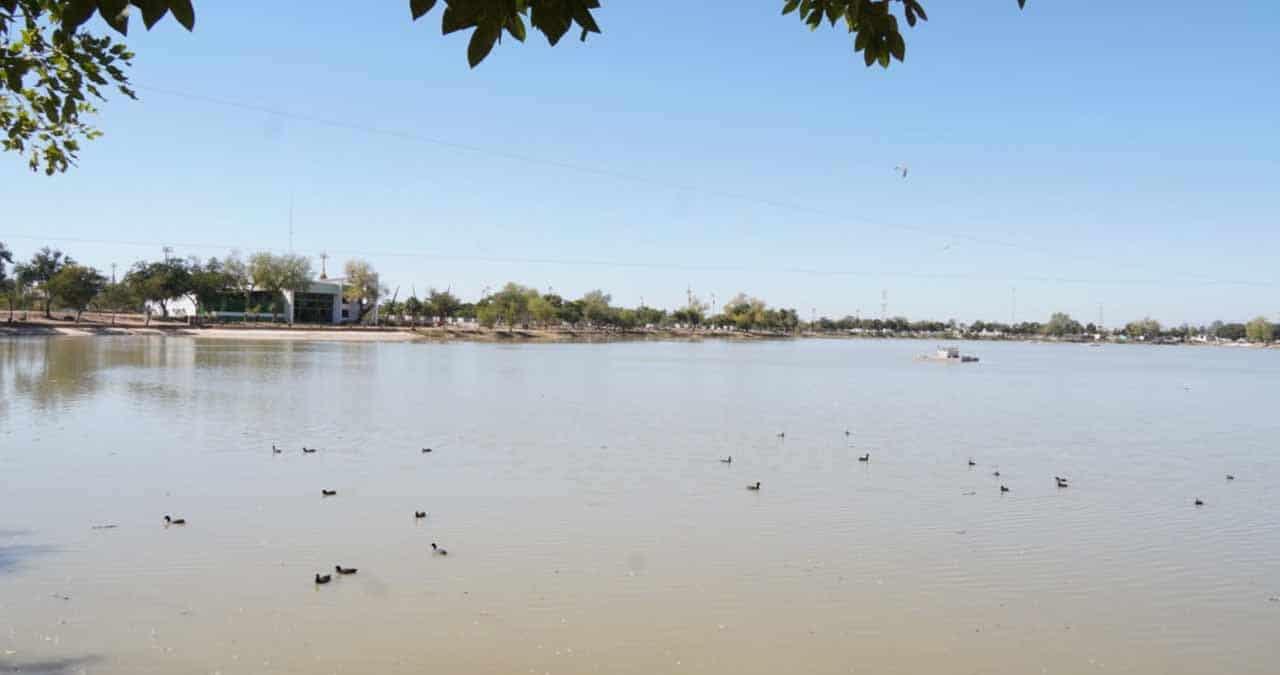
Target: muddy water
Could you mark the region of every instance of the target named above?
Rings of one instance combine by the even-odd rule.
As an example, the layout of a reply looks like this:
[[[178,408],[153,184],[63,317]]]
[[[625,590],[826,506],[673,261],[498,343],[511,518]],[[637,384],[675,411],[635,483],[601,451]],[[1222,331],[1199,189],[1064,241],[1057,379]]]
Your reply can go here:
[[[251,343],[152,338],[53,338],[0,341],[0,671],[71,673],[726,673],[1271,673],[1280,626],[1279,420],[1274,405],[1280,351],[1009,344],[966,345],[983,363],[960,366],[913,361],[931,343],[854,341],[541,345]],[[339,563],[359,573],[316,587],[312,576]],[[187,518],[185,527],[163,527],[165,513]],[[1056,489],[1053,475],[1069,475],[1071,488]],[[449,556],[431,556],[432,541],[448,548]]]

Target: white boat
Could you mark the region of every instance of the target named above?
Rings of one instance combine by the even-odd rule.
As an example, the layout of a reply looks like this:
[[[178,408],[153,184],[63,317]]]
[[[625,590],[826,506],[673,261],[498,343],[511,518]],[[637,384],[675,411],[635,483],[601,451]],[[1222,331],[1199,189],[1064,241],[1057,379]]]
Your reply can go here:
[[[965,355],[961,353],[958,347],[938,347],[934,354],[921,356],[921,360],[926,360],[953,363],[972,363],[980,361],[978,357],[971,355]]]

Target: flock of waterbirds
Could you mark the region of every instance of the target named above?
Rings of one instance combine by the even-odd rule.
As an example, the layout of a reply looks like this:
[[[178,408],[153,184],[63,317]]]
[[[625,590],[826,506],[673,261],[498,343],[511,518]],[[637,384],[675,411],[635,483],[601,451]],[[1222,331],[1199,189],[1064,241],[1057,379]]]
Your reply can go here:
[[[164,515],[165,527],[186,525],[186,518]],[[333,580],[333,574],[316,572],[314,578],[314,583],[318,585],[328,584]],[[335,565],[334,571],[339,577],[357,574],[357,568]],[[1070,478],[1055,475],[1054,479],[1058,489],[1065,489],[1071,486]],[[433,555],[448,556],[448,551],[433,541],[430,545]],[[746,486],[748,491],[762,491],[762,481],[757,481]],[[870,452],[865,452],[856,458],[859,463],[870,463]],[[332,489],[321,489],[321,497],[337,496],[337,491]],[[425,519],[429,514],[424,511],[415,511],[412,516],[416,520]],[[303,454],[314,454],[318,452],[317,448],[309,448],[304,445],[301,449]],[[733,457],[729,455],[718,460],[725,465],[733,464]],[[1002,482],[999,486],[999,493],[1004,494],[1011,492],[1010,488]],[[274,455],[284,454],[282,449],[273,443],[271,450]],[[1200,498],[1194,498],[1193,505],[1197,507],[1205,506],[1205,502]],[[973,458],[969,458],[966,465],[971,469],[979,465]],[[429,447],[422,447],[421,453],[426,454],[434,451]],[[997,468],[991,475],[996,478],[1001,478],[1001,473]],[[1225,478],[1229,481],[1235,480],[1235,474],[1226,474]],[[775,437],[785,440],[785,432],[778,432]],[[844,434],[847,438],[852,436],[851,430],[845,430]]]
[[[165,526],[183,526],[187,524],[186,518],[176,517],[166,514],[164,518]],[[357,574],[359,568],[335,565],[334,571],[339,577]],[[329,584],[333,579],[333,574],[316,572],[314,576],[314,584],[319,585]],[[448,551],[444,548],[439,546],[435,541],[430,544],[433,555],[448,556]],[[321,488],[321,498],[336,496],[338,491],[334,489]],[[427,518],[429,512],[423,511],[414,511],[413,516],[414,520],[419,520]],[[318,448],[302,446],[301,450],[303,454],[314,454],[318,453]],[[271,450],[273,455],[281,455],[285,451],[273,443]],[[421,448],[421,453],[425,454],[434,451],[429,447]],[[113,525],[101,527],[115,527]]]
[[[1070,488],[1071,482],[1069,478],[1055,475],[1054,479],[1058,489]],[[761,484],[759,480],[746,486],[749,491],[761,491]],[[863,463],[870,463],[870,452],[857,456],[857,461]],[[1005,484],[1001,482],[998,489],[1001,494],[1010,493],[1011,489]],[[976,459],[969,458],[966,465],[970,468],[978,467]],[[1194,498],[1193,506],[1200,507],[1206,503],[1200,498]],[[732,455],[720,459],[721,463],[732,464],[733,460]],[[1224,478],[1228,481],[1235,481],[1235,474],[1226,474]],[[1002,473],[997,469],[992,472],[993,477],[1000,478]],[[780,439],[785,439],[785,432],[777,432],[776,437]],[[852,432],[847,429],[843,432],[846,437],[852,437]]]

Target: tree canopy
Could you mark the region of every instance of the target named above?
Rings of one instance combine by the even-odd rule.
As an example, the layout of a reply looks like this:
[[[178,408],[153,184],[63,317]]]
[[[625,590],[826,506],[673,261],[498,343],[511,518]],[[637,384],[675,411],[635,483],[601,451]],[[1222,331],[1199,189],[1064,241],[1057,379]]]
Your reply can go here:
[[[182,259],[169,258],[164,260],[151,262],[140,261],[135,264],[125,277],[125,281],[136,296],[147,302],[151,302],[160,307],[162,316],[168,318],[168,302],[172,299],[187,295],[191,292],[191,271]]]
[[[127,36],[131,17],[138,14],[148,30],[169,15],[188,31],[195,30],[196,16],[192,0],[0,0],[0,128],[3,150],[25,157],[31,170],[51,175],[67,171],[77,160],[81,141],[98,137],[102,133],[87,121],[110,88],[129,98],[137,98],[126,73],[135,55],[109,36],[95,36],[83,26],[96,15],[121,36]],[[602,30],[591,11],[601,7],[601,0],[443,0],[409,0],[410,18],[416,22],[440,4],[441,34],[471,30],[465,56],[473,69],[487,57],[504,34],[519,42],[525,41],[530,26],[554,46],[572,29],[578,31],[581,41]],[[906,43],[900,28],[899,15],[910,27],[928,18],[920,0],[782,0],[782,15],[795,15],[810,29],[841,24],[853,38],[853,49],[867,66],[889,67],[893,60],[905,61]],[[1015,0],[1021,8],[1027,0]]]
[[[1052,314],[1048,322],[1043,326],[1042,330],[1045,335],[1058,337],[1081,334],[1085,329],[1081,324],[1066,313],[1059,312]]]
[[[78,323],[84,310],[106,285],[106,278],[96,270],[82,265],[70,264],[62,267],[48,282],[48,294],[57,299],[66,306],[76,310],[76,319]]]
[[[363,321],[370,310],[377,306],[378,300],[386,294],[386,289],[380,283],[379,276],[372,266],[366,261],[357,259],[346,261],[344,268],[345,283],[344,288],[345,297],[348,302],[357,303],[359,307],[356,322]]]
[[[9,282],[8,274],[6,265],[12,263],[12,253],[3,242],[0,242],[0,291],[6,290]]]
[[[1125,328],[1125,332],[1131,337],[1135,338],[1152,339],[1160,336],[1162,329],[1161,323],[1149,317],[1144,318],[1144,319],[1128,323]]]
[[[1245,327],[1246,333],[1246,337],[1250,342],[1269,343],[1274,341],[1275,337],[1275,328],[1265,317],[1259,316],[1247,323]]]
[[[43,300],[43,310],[46,317],[51,317],[51,305],[53,297],[48,291],[47,284],[63,267],[76,263],[70,256],[65,256],[61,251],[45,247],[34,253],[29,262],[20,264],[15,267],[17,282],[23,285],[40,284],[45,285]]]

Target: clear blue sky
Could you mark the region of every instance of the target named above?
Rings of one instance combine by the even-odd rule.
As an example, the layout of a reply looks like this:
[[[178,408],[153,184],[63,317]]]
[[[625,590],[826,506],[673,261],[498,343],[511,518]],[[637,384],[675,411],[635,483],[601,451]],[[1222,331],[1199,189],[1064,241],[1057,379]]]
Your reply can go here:
[[[624,304],[680,305],[687,288],[722,301],[740,290],[808,313],[877,315],[886,289],[890,313],[918,317],[1009,320],[1015,286],[1019,320],[1042,319],[1057,309],[1094,321],[1101,302],[1109,325],[1148,314],[1171,323],[1280,314],[1276,193],[1280,180],[1279,6],[1255,0],[1206,10],[1203,2],[1113,3],[1034,0],[1020,13],[1014,0],[926,1],[932,21],[909,30],[907,63],[865,70],[843,30],[807,31],[794,16],[780,17],[781,0],[606,2],[597,15],[605,31],[582,45],[571,35],[554,50],[533,33],[525,45],[505,41],[474,71],[465,62],[465,35],[440,36],[439,11],[411,24],[405,0],[361,4],[198,0],[196,32],[188,34],[172,21],[130,35],[140,102],[116,98],[101,107],[105,137],[84,147],[79,168],[55,179],[31,173],[12,155],[0,163],[3,210],[0,238],[24,257],[45,240],[102,269],[160,255],[164,243],[183,255],[287,248],[289,197],[293,194],[296,251],[368,258],[401,293],[448,286],[471,300],[485,287],[516,281],[574,296],[599,286]],[[171,95],[167,90],[276,110],[287,116]],[[397,137],[318,124],[307,117],[402,133]],[[892,172],[902,162],[911,168],[905,181]]]

